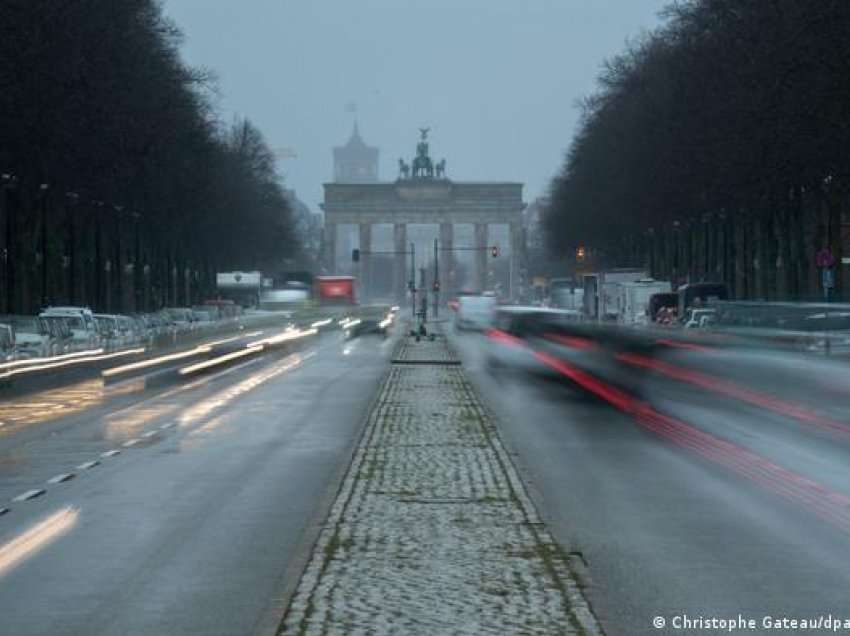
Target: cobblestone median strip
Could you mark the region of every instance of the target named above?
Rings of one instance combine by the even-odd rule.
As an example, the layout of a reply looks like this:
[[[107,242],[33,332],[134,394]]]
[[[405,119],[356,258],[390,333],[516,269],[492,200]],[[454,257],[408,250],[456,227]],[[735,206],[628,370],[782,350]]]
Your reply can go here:
[[[595,634],[602,633],[569,569],[567,559],[540,521],[484,409],[458,366],[439,364],[394,364],[382,389],[350,468],[290,604],[281,629],[283,634]],[[443,338],[433,342],[405,343],[399,353],[406,359],[454,359]]]

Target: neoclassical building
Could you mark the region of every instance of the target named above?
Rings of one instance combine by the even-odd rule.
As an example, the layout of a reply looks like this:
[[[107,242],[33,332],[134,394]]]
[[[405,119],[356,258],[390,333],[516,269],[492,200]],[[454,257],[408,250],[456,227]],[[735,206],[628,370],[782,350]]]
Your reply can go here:
[[[438,227],[441,288],[445,298],[454,295],[456,288],[454,260],[461,251],[472,253],[474,289],[488,289],[487,262],[491,255],[488,227],[492,225],[507,225],[509,269],[508,296],[516,297],[524,269],[525,244],[522,213],[525,205],[522,199],[523,184],[516,182],[475,182],[455,181],[447,177],[445,159],[435,163],[429,155],[428,129],[421,129],[415,156],[409,164],[400,158],[398,179],[390,182],[377,182],[377,149],[366,147],[356,128],[347,145],[334,150],[336,181],[324,184],[324,209],[325,220],[323,253],[325,272],[338,272],[337,243],[339,227],[353,225],[359,228],[359,248],[364,255],[359,272],[364,296],[369,296],[373,225],[391,224],[393,236],[393,285],[395,298],[404,300],[411,268],[407,225],[432,224]],[[455,227],[459,224],[469,224],[474,228],[472,241],[462,245],[455,243]],[[416,260],[422,262],[431,255],[424,254]]]

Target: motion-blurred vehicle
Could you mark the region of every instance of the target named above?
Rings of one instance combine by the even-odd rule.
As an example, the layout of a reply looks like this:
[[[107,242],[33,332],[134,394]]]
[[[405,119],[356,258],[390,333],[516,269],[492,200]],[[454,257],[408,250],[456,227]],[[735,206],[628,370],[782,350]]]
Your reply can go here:
[[[315,280],[316,297],[321,305],[352,305],[356,304],[355,287],[356,279],[351,276],[317,276]]]
[[[283,288],[263,290],[260,296],[260,309],[267,310],[282,310],[307,305],[310,299],[310,288],[307,284],[297,281],[288,281]]]
[[[550,371],[534,356],[533,349],[536,341],[550,334],[561,333],[564,329],[581,323],[582,317],[580,310],[551,308],[532,306],[501,306],[495,309],[492,321],[492,328],[486,332],[494,339],[493,347],[488,347],[486,361],[488,370],[492,373],[517,372],[529,372],[537,374],[549,375]]]
[[[497,300],[495,296],[491,295],[467,295],[458,297],[458,306],[455,312],[454,320],[455,328],[459,330],[482,330],[490,326],[493,318],[494,311],[497,305]]]

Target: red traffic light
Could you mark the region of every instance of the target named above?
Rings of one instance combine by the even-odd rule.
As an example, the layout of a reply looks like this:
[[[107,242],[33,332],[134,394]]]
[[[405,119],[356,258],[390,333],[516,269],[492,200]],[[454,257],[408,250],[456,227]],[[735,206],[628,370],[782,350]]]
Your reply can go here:
[[[583,262],[585,259],[586,254],[584,246],[580,246],[576,248],[576,260],[579,262]]]
[[[491,255],[494,259],[495,258],[499,256],[499,247],[497,246],[492,246],[491,249]]]

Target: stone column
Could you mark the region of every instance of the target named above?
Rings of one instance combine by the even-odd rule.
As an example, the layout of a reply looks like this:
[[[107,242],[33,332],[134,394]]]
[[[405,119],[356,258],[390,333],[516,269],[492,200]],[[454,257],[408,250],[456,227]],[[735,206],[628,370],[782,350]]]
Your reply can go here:
[[[487,248],[488,230],[488,225],[485,223],[476,223],[474,226],[474,247],[477,249],[473,252],[475,256],[475,274],[474,278],[477,291],[481,292],[487,289],[487,276],[489,252]]]
[[[332,274],[336,274],[336,263],[335,259],[336,253],[336,248],[337,228],[336,224],[328,220],[326,212],[325,219],[325,223],[323,233],[323,263],[327,273]]]
[[[452,299],[455,295],[455,284],[454,275],[455,262],[454,253],[450,251],[453,247],[453,223],[440,223],[439,234],[439,246],[441,250],[439,254],[441,283],[441,298],[445,300]]]
[[[395,295],[397,300],[400,304],[405,302],[407,291],[407,286],[409,274],[409,268],[410,256],[402,252],[407,252],[409,248],[407,241],[407,225],[403,223],[398,223],[394,225],[394,249],[395,253],[394,282]]]
[[[362,297],[366,300],[371,294],[371,275],[372,257],[369,253],[372,249],[372,227],[370,223],[359,223],[359,247],[361,254],[359,264],[360,282],[360,286]]]
[[[520,288],[521,278],[520,272],[525,262],[525,244],[523,227],[520,222],[514,222],[509,224],[510,244],[510,289],[509,291],[511,299],[517,300]]]

